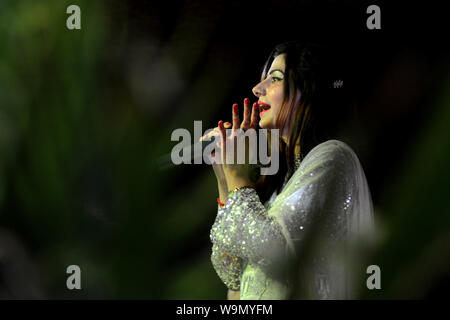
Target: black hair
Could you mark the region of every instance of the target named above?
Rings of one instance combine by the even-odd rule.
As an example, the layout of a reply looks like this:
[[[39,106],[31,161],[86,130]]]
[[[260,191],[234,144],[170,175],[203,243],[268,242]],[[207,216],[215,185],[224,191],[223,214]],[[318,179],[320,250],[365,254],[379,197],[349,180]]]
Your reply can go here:
[[[353,104],[348,94],[350,85],[344,73],[346,63],[340,54],[333,55],[334,51],[328,46],[297,41],[289,41],[278,45],[273,49],[263,68],[263,78],[265,78],[274,59],[281,54],[285,54],[285,72],[284,91],[284,101],[276,119],[276,126],[282,133],[286,128],[289,133],[286,143],[280,138],[280,165],[278,173],[273,176],[263,176],[256,186],[262,202],[266,201],[275,190],[279,192],[287,173],[288,179],[294,172],[295,146],[300,145],[300,156],[302,160],[312,148],[321,142],[337,137],[339,127],[348,113],[348,106]],[[300,92],[300,101],[295,105],[297,88]]]

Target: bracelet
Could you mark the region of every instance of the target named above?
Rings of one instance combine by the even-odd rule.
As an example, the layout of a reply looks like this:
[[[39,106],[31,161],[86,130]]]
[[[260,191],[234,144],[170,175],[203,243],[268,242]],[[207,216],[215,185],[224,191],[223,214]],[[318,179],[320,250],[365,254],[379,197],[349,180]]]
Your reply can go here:
[[[217,202],[222,208],[225,204],[221,202],[219,196],[217,199]]]

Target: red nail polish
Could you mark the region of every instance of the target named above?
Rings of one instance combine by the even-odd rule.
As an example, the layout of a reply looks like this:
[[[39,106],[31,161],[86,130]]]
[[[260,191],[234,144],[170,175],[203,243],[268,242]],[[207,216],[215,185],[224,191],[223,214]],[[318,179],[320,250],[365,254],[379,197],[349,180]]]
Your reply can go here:
[[[250,102],[249,98],[245,98],[244,101],[245,103],[249,104]]]

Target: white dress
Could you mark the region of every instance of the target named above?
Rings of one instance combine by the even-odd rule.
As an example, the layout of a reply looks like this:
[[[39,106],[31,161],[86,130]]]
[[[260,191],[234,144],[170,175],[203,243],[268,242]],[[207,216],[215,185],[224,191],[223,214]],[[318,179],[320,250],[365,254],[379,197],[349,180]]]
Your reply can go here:
[[[354,275],[357,267],[358,255],[355,246],[364,236],[373,234],[373,212],[370,194],[362,168],[357,157],[350,147],[344,143],[336,140],[329,140],[313,148],[301,162],[296,158],[296,170],[290,179],[286,179],[280,194],[275,194],[263,205],[253,188],[241,188],[230,195],[224,207],[218,206],[217,217],[211,229],[212,252],[211,261],[219,277],[229,289],[240,290],[240,298],[256,300],[287,299],[350,299],[354,297],[355,284]]]

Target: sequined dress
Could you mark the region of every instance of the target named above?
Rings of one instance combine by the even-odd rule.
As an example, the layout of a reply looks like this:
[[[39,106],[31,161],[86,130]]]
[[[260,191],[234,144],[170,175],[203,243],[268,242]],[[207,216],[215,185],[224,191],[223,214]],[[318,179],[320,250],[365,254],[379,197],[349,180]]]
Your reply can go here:
[[[230,194],[225,206],[218,208],[216,219],[211,229],[210,237],[212,242],[211,262],[219,277],[229,289],[240,290],[240,299],[264,300],[293,298],[322,299],[347,299],[353,297],[349,262],[352,256],[348,254],[349,240],[370,231],[373,225],[373,212],[370,194],[364,174],[358,159],[350,147],[341,141],[329,140],[312,149],[301,162],[297,157],[295,161],[296,169],[290,180],[286,178],[280,193],[274,193],[266,203],[262,204],[257,193],[253,188],[241,188]],[[293,279],[297,280],[296,284],[302,287],[301,296],[294,296],[299,293],[293,290]]]

